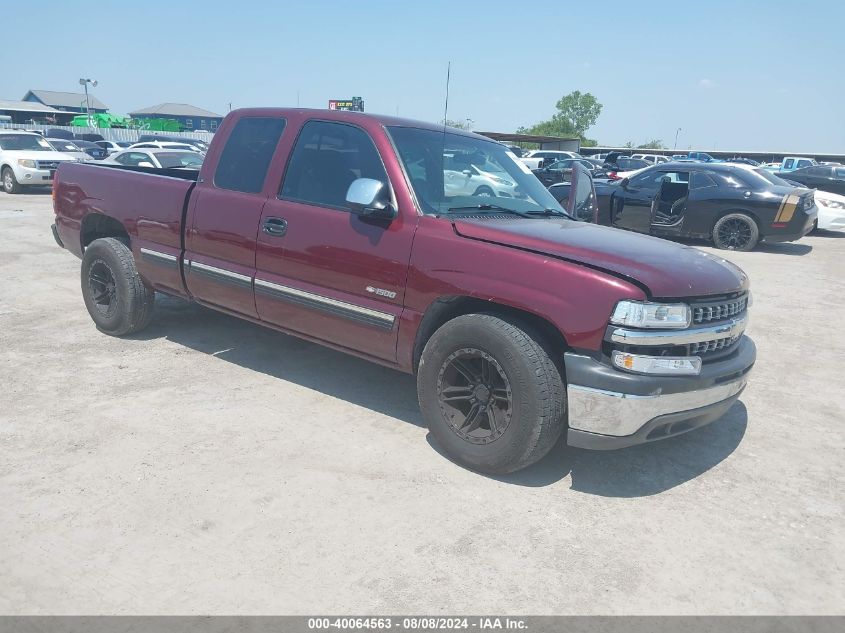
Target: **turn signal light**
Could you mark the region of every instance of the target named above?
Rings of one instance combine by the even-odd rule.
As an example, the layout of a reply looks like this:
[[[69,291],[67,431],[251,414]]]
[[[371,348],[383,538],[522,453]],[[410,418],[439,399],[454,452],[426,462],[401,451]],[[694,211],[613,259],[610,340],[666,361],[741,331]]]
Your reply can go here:
[[[676,375],[699,375],[702,363],[701,358],[696,356],[684,357],[652,356],[633,354],[617,351],[613,351],[612,356],[612,362],[617,368],[634,373],[669,376]]]

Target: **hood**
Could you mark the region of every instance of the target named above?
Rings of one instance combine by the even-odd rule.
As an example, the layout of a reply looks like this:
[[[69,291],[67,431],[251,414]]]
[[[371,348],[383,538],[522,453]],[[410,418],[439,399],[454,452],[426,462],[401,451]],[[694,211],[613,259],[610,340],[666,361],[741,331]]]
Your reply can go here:
[[[27,159],[45,161],[75,161],[75,159],[67,154],[55,151],[42,151],[20,150],[3,150],[3,155],[16,159]]]
[[[458,235],[470,239],[476,239],[546,254],[600,269],[634,281],[647,288],[652,298],[682,298],[733,293],[747,289],[749,280],[743,271],[725,259],[708,254],[698,249],[657,238],[612,228],[577,222],[561,218],[537,219],[492,219],[454,219],[453,226]]]

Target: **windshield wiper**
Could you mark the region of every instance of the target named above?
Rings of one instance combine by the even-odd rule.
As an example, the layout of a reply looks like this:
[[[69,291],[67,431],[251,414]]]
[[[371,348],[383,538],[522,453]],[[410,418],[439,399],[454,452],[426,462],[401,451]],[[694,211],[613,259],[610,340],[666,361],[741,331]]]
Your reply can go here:
[[[546,209],[535,211],[521,211],[490,204],[480,204],[471,206],[453,207],[448,209],[449,213],[466,210],[479,211],[486,211],[507,213],[526,218],[546,217],[557,216],[573,219],[568,213],[552,209]]]

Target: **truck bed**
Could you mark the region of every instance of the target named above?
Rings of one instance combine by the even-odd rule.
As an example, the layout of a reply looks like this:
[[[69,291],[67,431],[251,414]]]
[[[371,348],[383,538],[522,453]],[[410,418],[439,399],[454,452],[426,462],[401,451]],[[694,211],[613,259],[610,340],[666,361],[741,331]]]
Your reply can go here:
[[[57,234],[64,247],[81,258],[84,246],[97,236],[99,222],[106,221],[105,216],[122,224],[129,236],[132,250],[142,277],[145,272],[145,250],[151,248],[173,259],[174,267],[163,276],[157,273],[160,283],[155,284],[164,290],[180,294],[184,292],[179,265],[183,244],[182,228],[191,191],[196,185],[197,173],[175,169],[165,170],[76,163],[68,163],[59,167],[54,180],[54,201]]]

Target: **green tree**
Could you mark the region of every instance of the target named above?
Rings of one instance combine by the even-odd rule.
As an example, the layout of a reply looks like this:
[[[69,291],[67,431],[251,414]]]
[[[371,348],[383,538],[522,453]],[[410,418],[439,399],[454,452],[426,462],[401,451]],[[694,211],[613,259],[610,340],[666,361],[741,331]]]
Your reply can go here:
[[[556,107],[557,111],[550,120],[543,121],[531,126],[524,126],[517,129],[517,133],[565,137],[578,137],[582,139],[582,144],[587,145],[590,140],[585,138],[585,133],[596,121],[603,107],[592,94],[575,91],[558,100]]]
[[[458,129],[471,131],[471,126],[469,120],[464,121],[456,120],[450,120],[446,119],[445,121],[441,119],[441,123],[448,127],[452,127]]]
[[[565,119],[579,137],[583,138],[586,131],[596,123],[603,106],[591,93],[582,93],[577,90],[559,99],[556,104],[557,112],[554,118]]]
[[[666,149],[666,147],[660,139],[655,139],[645,143],[637,146],[638,149]]]

